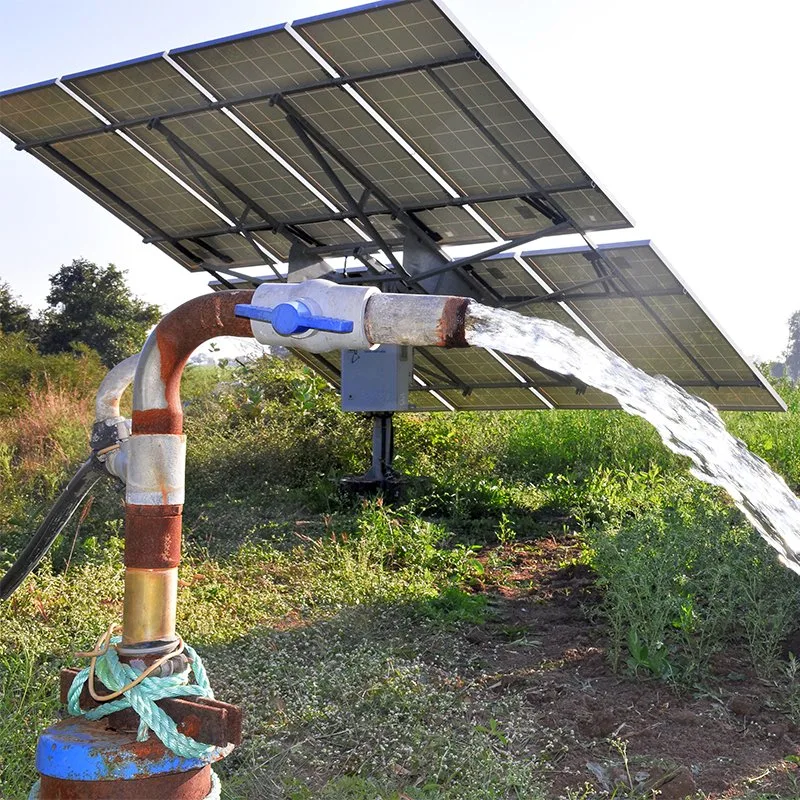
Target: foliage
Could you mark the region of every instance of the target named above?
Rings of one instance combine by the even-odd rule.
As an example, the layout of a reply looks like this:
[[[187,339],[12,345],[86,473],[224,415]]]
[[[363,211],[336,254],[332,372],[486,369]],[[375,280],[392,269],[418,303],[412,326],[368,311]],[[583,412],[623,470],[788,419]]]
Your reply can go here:
[[[789,378],[795,382],[800,376],[800,311],[796,311],[789,319],[789,338],[784,355],[785,367]]]
[[[782,568],[720,490],[697,483],[643,422],[615,412],[549,412],[404,415],[397,420],[398,465],[416,480],[408,502],[389,509],[380,499],[361,503],[339,497],[335,478],[366,469],[370,429],[366,419],[342,412],[328,384],[293,359],[264,358],[240,367],[188,367],[183,386],[188,444],[184,555],[180,573],[179,624],[182,635],[199,647],[223,699],[244,704],[248,722],[247,743],[222,765],[226,797],[239,798],[412,798],[416,800],[539,798],[546,752],[522,693],[492,691],[495,680],[474,680],[475,648],[464,632],[490,625],[496,600],[480,591],[490,572],[511,571],[513,551],[534,536],[579,530],[601,596],[596,610],[617,667],[645,679],[662,678],[683,685],[710,681],[708,665],[722,646],[742,647],[762,675],[785,682],[788,711],[800,717],[800,681],[780,657],[800,596],[797,577]],[[32,780],[32,751],[37,731],[56,716],[56,670],[121,615],[122,525],[119,493],[108,482],[84,518],[76,518],[41,567],[0,611],[0,795],[24,798]],[[9,562],[58,489],[67,469],[85,455],[92,396],[103,369],[92,353],[41,355],[19,334],[0,336],[0,568]],[[778,384],[791,410],[788,415],[728,414],[733,431],[784,473],[792,486],[800,486],[800,391],[786,382]]]
[[[32,321],[29,307],[22,304],[12,293],[11,288],[7,282],[0,282],[0,332],[8,334],[30,332],[32,325]]]
[[[14,519],[25,526],[41,514],[40,502],[53,496],[69,467],[88,453],[87,443],[91,421],[91,398],[105,371],[96,354],[84,348],[75,354],[41,355],[22,334],[0,334],[0,526]],[[0,556],[6,543],[0,533]]]
[[[612,660],[618,665],[624,661],[630,670],[688,681],[703,675],[712,655],[729,642],[743,642],[756,668],[767,674],[775,666],[782,641],[792,629],[800,592],[798,579],[779,564],[766,545],[750,527],[743,524],[722,493],[711,487],[687,483],[679,494],[662,498],[660,506],[652,507],[642,514],[625,518],[616,527],[597,526],[586,533],[603,598],[600,614],[609,627]]]
[[[96,389],[105,371],[96,353],[83,346],[78,347],[74,352],[51,355],[41,355],[32,344],[21,334],[0,334],[0,418],[21,414],[28,406],[31,397],[45,392],[49,389],[56,391],[75,392],[88,396]]]
[[[109,368],[139,350],[148,331],[161,317],[157,306],[146,303],[132,295],[125,279],[125,273],[112,265],[103,268],[84,259],[74,259],[70,265],[63,265],[50,279],[51,289],[47,297],[48,308],[39,319],[39,346],[43,353],[69,352],[78,344],[86,345],[99,353],[103,363]]]
[[[775,386],[788,406],[788,413],[728,412],[723,417],[731,433],[744,441],[752,451],[768,462],[772,468],[784,477],[790,487],[796,492],[800,489],[800,441],[797,428],[800,417],[800,391],[786,379],[775,381]]]
[[[663,471],[685,471],[685,460],[671,453],[662,445],[655,429],[638,417],[632,417],[621,411],[574,410],[566,413],[562,411],[528,412],[518,417],[516,423],[510,426],[507,459],[507,469],[513,474],[535,481],[545,479],[551,475],[565,475],[580,481],[590,476],[597,468],[629,472],[647,471],[653,466]]]

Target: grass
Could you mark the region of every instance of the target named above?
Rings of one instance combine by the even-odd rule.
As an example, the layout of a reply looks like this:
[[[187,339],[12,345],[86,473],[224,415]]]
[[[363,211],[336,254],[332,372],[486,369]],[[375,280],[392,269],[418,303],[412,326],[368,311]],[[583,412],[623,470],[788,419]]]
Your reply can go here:
[[[596,614],[608,635],[610,657],[619,671],[688,688],[709,680],[709,665],[720,647],[739,644],[763,678],[781,685],[787,714],[800,720],[800,678],[795,662],[782,659],[782,645],[793,630],[800,582],[781,567],[720,491],[689,478],[684,460],[667,453],[647,425],[620,412],[547,412],[401,416],[397,423],[398,467],[418,478],[406,503],[390,509],[378,501],[358,503],[338,495],[334,478],[366,468],[367,421],[341,412],[324,382],[292,362],[273,359],[245,368],[189,368],[184,385],[188,432],[187,497],[179,611],[179,630],[201,653],[224,700],[243,704],[248,720],[245,744],[221,766],[225,798],[439,800],[545,797],[555,752],[516,693],[495,694],[475,677],[489,669],[465,643],[464,630],[490,622],[494,611],[483,590],[489,570],[498,586],[513,573],[514,546],[566,528],[578,531],[583,545],[580,562],[593,568],[602,598]],[[73,548],[74,520],[36,574],[0,610],[0,796],[24,798],[34,777],[32,752],[38,732],[56,717],[56,673],[121,615],[121,492],[109,483],[97,492]],[[45,381],[40,364],[25,380],[37,390],[15,391],[0,418],[0,570],[10,563],[71,467],[85,456],[93,381]],[[792,486],[800,486],[800,391],[782,384],[792,414],[728,414],[732,429],[779,469]]]

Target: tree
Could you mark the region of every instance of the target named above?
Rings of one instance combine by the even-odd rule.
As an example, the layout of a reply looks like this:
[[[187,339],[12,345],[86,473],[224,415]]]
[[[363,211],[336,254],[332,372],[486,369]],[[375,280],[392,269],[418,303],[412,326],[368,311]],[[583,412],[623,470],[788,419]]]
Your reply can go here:
[[[161,317],[159,306],[146,303],[132,294],[125,279],[125,273],[111,264],[104,268],[84,259],[74,259],[70,265],[63,265],[57,273],[50,277],[51,289],[46,299],[49,306],[39,320],[39,348],[44,354],[71,351],[77,343],[82,343],[97,351],[105,365],[110,367],[140,349],[148,331]]]
[[[796,311],[789,319],[789,339],[784,356],[784,360],[786,372],[792,381],[797,381],[800,376],[800,311]]]
[[[18,298],[12,294],[11,288],[7,282],[1,282],[0,287],[0,330],[4,333],[29,333],[32,327],[32,321],[29,307],[20,303]]]

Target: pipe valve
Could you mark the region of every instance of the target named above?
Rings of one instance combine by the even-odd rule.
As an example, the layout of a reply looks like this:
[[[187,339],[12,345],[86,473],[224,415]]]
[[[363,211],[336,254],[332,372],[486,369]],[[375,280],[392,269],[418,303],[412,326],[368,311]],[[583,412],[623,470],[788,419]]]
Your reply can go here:
[[[234,313],[237,317],[250,319],[253,336],[262,344],[281,345],[318,353],[344,349],[366,350],[373,345],[365,333],[365,312],[368,299],[380,291],[374,287],[344,285],[321,279],[315,279],[296,284],[284,283],[264,283],[257,288],[249,304],[236,304]]]

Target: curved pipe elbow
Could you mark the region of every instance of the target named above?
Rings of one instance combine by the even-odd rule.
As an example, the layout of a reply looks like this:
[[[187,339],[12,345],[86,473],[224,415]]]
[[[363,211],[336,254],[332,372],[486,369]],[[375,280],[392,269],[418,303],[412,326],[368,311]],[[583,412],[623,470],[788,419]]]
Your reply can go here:
[[[103,379],[96,394],[95,403],[95,422],[101,422],[121,419],[120,410],[120,400],[122,395],[133,380],[140,357],[138,353],[124,360],[112,368]]]
[[[134,381],[133,416],[133,433],[168,434],[181,434],[183,426],[183,416],[180,398],[180,380],[185,365],[194,350],[203,343],[218,336],[253,337],[249,320],[236,317],[233,312],[236,305],[250,303],[253,291],[232,290],[198,297],[188,301],[165,316],[151,333],[142,350]]]

